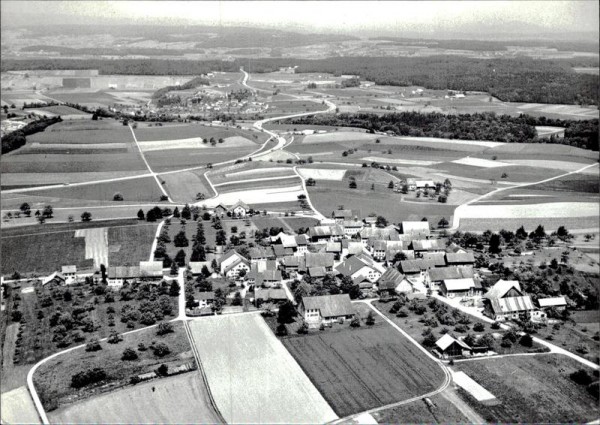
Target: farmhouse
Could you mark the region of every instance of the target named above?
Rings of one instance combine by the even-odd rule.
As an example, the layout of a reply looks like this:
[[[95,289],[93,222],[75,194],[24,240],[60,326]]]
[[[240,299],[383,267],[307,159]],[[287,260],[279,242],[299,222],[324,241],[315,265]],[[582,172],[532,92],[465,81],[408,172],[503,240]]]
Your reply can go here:
[[[318,243],[316,242],[340,241],[344,235],[343,229],[338,225],[333,226],[315,226],[310,228],[308,234],[310,238],[311,242]]]
[[[434,239],[429,240],[423,239],[418,240],[413,240],[411,244],[412,248],[415,252],[418,255],[425,252],[438,252],[443,253],[444,249],[440,240]]]
[[[302,264],[304,268],[305,261],[305,257],[291,256],[285,256],[279,260],[282,268],[288,273],[295,272],[299,271],[300,265]]]
[[[244,269],[247,273],[250,269],[250,265],[247,259],[239,254],[234,250],[230,250],[219,260],[221,274],[229,278],[238,279],[240,271]]]
[[[461,341],[452,337],[450,334],[444,334],[435,344],[435,348],[434,350],[439,357],[446,359],[451,357],[462,356],[467,356],[471,354],[472,350],[468,345]]]
[[[402,221],[401,224],[401,233],[404,234],[416,236],[430,236],[430,227],[428,221]]]
[[[525,295],[521,290],[520,283],[517,281],[506,281],[501,279],[494,284],[487,292],[484,297],[488,299],[496,298],[517,297]]]
[[[326,247],[325,251],[334,255],[334,260],[339,260],[342,252],[342,243],[340,242],[328,242],[326,246]]]
[[[541,320],[546,318],[546,314],[535,308],[530,297],[522,292],[518,281],[509,281],[499,280],[484,296],[484,309],[483,313],[494,320],[501,321],[513,319],[518,319],[524,316],[533,320]]]
[[[230,213],[232,217],[246,217],[246,216],[250,211],[250,209],[248,205],[239,200],[238,201],[238,202],[231,207],[230,207],[228,212]]]
[[[425,292],[425,287],[416,280],[408,278],[393,267],[389,267],[377,282],[380,292],[385,291],[398,294],[403,293]]]
[[[537,300],[539,307],[544,310],[554,308],[560,311],[565,309],[567,306],[566,300],[563,295],[558,297],[540,298]]]
[[[140,278],[148,280],[161,280],[163,276],[163,265],[162,261],[140,261]]]
[[[347,220],[353,219],[353,215],[352,210],[344,209],[340,209],[342,210],[337,210],[332,212],[331,216],[335,221],[336,223],[340,224]]]
[[[342,222],[342,226],[344,230],[344,234],[347,236],[353,236],[360,232],[360,231],[363,227],[363,225],[362,221],[358,220],[345,220]]]
[[[254,300],[257,307],[264,302],[269,302],[280,303],[288,300],[285,290],[280,288],[267,288],[269,289],[256,288],[254,294]]]
[[[337,321],[341,323],[354,317],[355,312],[348,294],[339,294],[337,295],[329,295],[310,297],[303,297],[299,307],[299,312],[310,327],[316,327],[322,324],[331,324]]]
[[[109,267],[108,272],[107,281],[109,286],[114,287],[118,287],[123,285],[125,281],[134,280],[138,278],[140,274],[140,270],[139,266],[119,266],[115,267]]]
[[[409,190],[411,191],[415,191],[417,188],[416,182],[415,179],[410,178],[406,180],[406,184],[407,184]]]
[[[255,278],[254,282],[256,286],[270,287],[276,285],[281,284],[282,280],[282,276],[280,270],[265,270],[261,272],[258,272]]]
[[[380,271],[370,264],[368,260],[363,259],[362,256],[352,256],[337,266],[335,270],[338,275],[347,276],[354,280],[359,277],[365,277],[372,283],[378,280],[382,275]]]
[[[67,282],[63,274],[58,272],[53,272],[53,273],[42,280],[42,286],[49,285],[47,284],[58,285],[63,285]]]
[[[300,271],[308,271],[313,268],[322,267],[327,272],[333,271],[334,259],[333,254],[329,253],[309,253],[311,252],[305,254],[304,260],[304,267],[300,266]]]
[[[355,241],[351,241],[347,239],[343,239],[341,242],[342,249],[341,256],[344,258],[350,255],[357,255],[362,253],[364,249],[364,245],[360,242]]]
[[[445,255],[444,253],[434,252],[425,252],[421,254],[423,259],[430,262],[435,266],[433,267],[445,267],[446,265]]]
[[[373,216],[368,216],[363,219],[364,222],[367,227],[374,228],[376,227],[377,219],[377,217]]]
[[[442,282],[446,280],[457,279],[465,279],[474,277],[474,273],[472,268],[462,267],[445,267],[441,268],[433,268],[428,271],[428,275],[430,284],[430,288],[433,290],[438,290]]]
[[[213,291],[210,291],[206,292],[201,292],[195,297],[195,301],[198,305],[198,308],[201,308],[208,307],[213,304],[215,299],[215,295]]]
[[[210,262],[206,261],[202,261],[192,262],[192,261],[188,263],[188,265],[193,276],[197,276],[201,274],[203,266],[206,266],[210,271]]]
[[[465,252],[463,253],[446,253],[445,257],[446,261],[449,266],[473,266],[475,262],[474,256],[472,252]]]
[[[254,247],[249,250],[250,261],[253,263],[259,261],[272,260],[276,258],[276,254],[274,251],[274,247],[268,246],[270,247],[263,247],[257,246],[259,247]]]
[[[416,180],[415,182],[417,190],[418,189],[428,189],[435,188],[435,183],[431,180]]]
[[[61,272],[65,279],[70,279],[68,278],[74,279],[76,276],[77,269],[76,265],[67,265],[61,267]]]

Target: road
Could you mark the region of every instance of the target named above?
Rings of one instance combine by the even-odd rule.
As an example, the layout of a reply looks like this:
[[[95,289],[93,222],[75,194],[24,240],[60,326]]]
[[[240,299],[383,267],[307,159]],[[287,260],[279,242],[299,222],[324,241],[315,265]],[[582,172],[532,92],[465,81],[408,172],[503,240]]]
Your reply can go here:
[[[362,415],[368,414],[370,415],[374,413],[408,404],[422,399],[434,396],[441,393],[448,388],[452,381],[452,377],[446,366],[437,358],[423,347],[403,330],[372,305],[373,299],[357,301],[368,305],[371,309],[374,312],[411,342],[437,365],[444,372],[444,380],[439,388],[431,392],[404,400],[382,406],[348,416],[331,422],[333,424],[338,424],[350,421]]]

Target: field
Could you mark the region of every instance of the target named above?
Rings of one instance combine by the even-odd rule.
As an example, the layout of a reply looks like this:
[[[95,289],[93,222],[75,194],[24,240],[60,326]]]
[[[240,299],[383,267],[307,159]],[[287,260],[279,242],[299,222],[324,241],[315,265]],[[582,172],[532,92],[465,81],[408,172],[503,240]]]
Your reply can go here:
[[[58,115],[63,116],[67,116],[71,115],[85,117],[86,115],[91,119],[91,115],[77,109],[62,105],[55,105],[57,106],[52,106],[34,109],[38,111],[43,114],[47,114],[49,116],[54,116]]]
[[[217,141],[220,138],[225,139],[229,137],[239,136],[243,137],[256,144],[264,142],[269,137],[260,132],[250,131],[230,127],[212,126],[208,126],[197,124],[182,125],[176,124],[168,124],[160,127],[156,126],[150,127],[145,124],[139,124],[134,131],[139,142],[146,141],[162,141],[195,138],[204,138],[209,139],[214,137]]]
[[[25,424],[41,424],[40,420],[30,395],[26,387],[23,386],[16,389],[2,393],[1,398],[1,404],[0,417],[3,423],[10,424],[16,424],[20,423]]]
[[[213,316],[191,322],[190,326],[213,396],[220,411],[228,423],[323,423],[338,418],[284,347],[273,334],[262,318],[255,314],[233,316]]]
[[[115,194],[118,193],[122,194],[124,203],[129,202],[159,202],[160,198],[163,194],[153,177],[141,177],[141,178],[94,184],[47,189],[28,192],[35,196],[36,195],[49,197],[107,201],[112,201]]]
[[[208,183],[203,175],[206,170],[198,170],[194,172],[190,171],[160,175],[160,178],[166,182],[165,189],[174,202],[188,203],[195,202],[197,193],[203,193],[208,198],[213,196],[214,194]]]
[[[108,230],[108,241],[109,259],[108,264],[112,266],[139,265],[139,261],[148,261],[156,230],[157,224],[141,223],[140,225],[134,226],[128,226],[110,227]]]
[[[295,174],[288,173],[289,177],[284,176],[273,179],[263,180],[258,182],[246,181],[243,179],[240,181],[229,183],[222,183],[216,187],[220,194],[224,194],[234,192],[242,192],[258,188],[265,189],[282,188],[286,188],[300,185],[301,183],[300,178]],[[251,180],[252,178],[247,179]]]
[[[210,163],[215,164],[226,161],[242,158],[256,150],[256,146],[252,147],[240,147],[236,148],[218,147],[203,149],[196,151],[191,151],[188,149],[175,149],[167,151],[152,151],[145,154],[145,156],[150,165],[155,172],[173,171],[184,168],[205,166]]]
[[[486,205],[469,205],[460,209],[460,218],[498,218],[502,219],[529,218],[574,218],[595,216],[598,217],[599,213],[599,207],[597,203],[591,202],[554,202],[550,203],[539,203],[531,205],[526,204],[508,205],[504,204]]]
[[[443,383],[443,373],[431,360],[423,355],[420,350],[389,325],[383,323],[372,327],[333,329],[305,336],[284,338],[283,343],[335,410],[337,414],[341,417],[424,394],[434,390]]]
[[[96,172],[46,173],[42,172],[34,172],[28,173],[24,172],[2,173],[2,180],[1,184],[3,188],[11,189],[25,187],[84,182],[102,180],[107,180],[112,178],[127,177],[143,174],[143,171],[118,171]]]
[[[94,352],[86,352],[83,347],[75,349],[50,360],[39,367],[34,376],[34,384],[46,409],[50,412],[54,408],[73,403],[79,400],[127,385],[131,376],[154,371],[161,364],[165,364],[171,368],[187,363],[195,363],[189,342],[182,323],[173,324],[174,332],[161,336],[156,336],[156,328],[151,328],[138,332],[123,335],[123,340],[117,344],[110,344],[105,341],[101,342],[102,349]],[[103,368],[109,377],[100,384],[86,386],[78,390],[70,386],[70,377],[78,372],[96,367]],[[167,345],[170,349],[170,353],[162,357],[155,356],[151,350],[141,351],[137,350],[138,344],[143,343],[148,348],[152,341],[161,342]],[[121,359],[122,351],[128,347],[135,349],[139,358],[135,360],[125,361]]]
[[[0,166],[0,172],[5,173],[54,173],[78,173],[97,172],[106,173],[112,171],[134,171],[139,169],[140,173],[148,172],[138,152],[120,154],[112,153],[97,153],[63,154],[56,153],[50,154],[41,154],[41,153],[22,155],[17,154],[19,150],[3,155],[3,160]]]
[[[194,372],[140,384],[102,395],[54,411],[48,416],[52,423],[60,424],[129,423],[208,423],[213,424],[220,423],[218,416],[211,407],[210,402],[201,378],[198,372]]]
[[[2,274],[7,275],[17,271],[23,274],[27,273],[48,274],[59,269],[63,265],[76,265],[79,270],[93,269],[93,260],[85,258],[85,238],[75,238],[75,231],[64,231],[59,233],[41,233],[19,236],[2,236],[3,255],[2,262]]]
[[[598,402],[586,392],[585,387],[574,383],[568,375],[580,368],[580,364],[566,356],[554,355],[535,356],[509,357],[456,363],[455,369],[463,371],[480,383],[500,400],[501,404],[490,406],[483,405],[470,396],[463,393],[466,400],[487,422],[520,423],[581,423],[597,420]]]
[[[562,225],[569,229],[589,229],[598,228],[598,216],[554,218],[550,217],[530,218],[495,218],[491,220],[487,218],[471,218],[461,219],[459,227],[461,231],[467,231],[482,232],[486,230],[498,231],[502,229],[516,231],[519,227],[523,226],[528,229],[533,229],[540,224],[547,229],[556,229]]]
[[[225,205],[232,205],[240,200],[252,206],[258,204],[263,205],[265,200],[271,203],[295,203],[297,206],[297,196],[303,193],[302,186],[298,183],[297,185],[282,187],[281,186],[268,189],[264,189],[242,190],[219,194],[217,197],[204,201],[199,201],[199,205],[206,205],[209,207],[213,207],[221,203]],[[260,210],[264,209],[261,205]],[[300,209],[299,206],[294,209]]]
[[[76,238],[83,237],[85,241],[85,258],[88,259],[90,258],[94,260],[94,269],[100,269],[101,265],[108,265],[108,228],[104,227],[105,228],[96,228],[76,230],[75,235]]]

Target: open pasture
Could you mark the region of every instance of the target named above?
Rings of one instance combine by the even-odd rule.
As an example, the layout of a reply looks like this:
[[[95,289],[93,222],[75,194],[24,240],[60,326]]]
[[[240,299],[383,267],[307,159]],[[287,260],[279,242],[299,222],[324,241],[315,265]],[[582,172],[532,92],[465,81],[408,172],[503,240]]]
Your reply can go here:
[[[488,390],[498,398],[500,404],[487,406],[477,401],[471,396],[463,393],[470,406],[488,422],[501,423],[580,423],[596,420],[598,416],[598,401],[585,391],[585,387],[577,384],[569,378],[569,374],[579,369],[581,365],[568,357],[560,355],[540,355],[536,356],[506,357],[456,363],[455,369],[462,371],[484,384]]]
[[[123,198],[123,202],[132,202],[141,201],[158,202],[162,194],[154,178],[150,177],[141,177],[141,178],[103,183],[97,183],[86,185],[47,189],[31,192],[32,195],[37,195],[61,198],[81,199],[111,201],[116,193],[122,194]]]
[[[208,163],[215,164],[226,161],[242,158],[257,149],[254,145],[253,147],[242,147],[236,148],[218,147],[193,151],[186,149],[177,149],[166,151],[155,151],[146,153],[145,156],[151,167],[156,172],[172,171],[185,168],[206,166]]]
[[[457,424],[474,423],[473,419],[463,413],[452,401],[457,396],[452,388],[448,388],[442,393],[429,398],[435,407],[431,410],[424,400],[417,400],[413,402],[393,408],[373,413],[372,416],[376,419],[378,423],[403,423],[426,424]]]
[[[389,325],[383,323],[369,328],[330,330],[306,336],[284,338],[283,343],[291,353],[337,413],[341,417],[424,394],[433,390],[443,383],[444,373],[412,343]]]
[[[244,137],[256,143],[263,143],[267,138],[267,136],[259,132],[238,129],[233,127],[215,126],[210,126],[198,124],[172,124],[161,126],[150,126],[147,124],[140,124],[134,131],[139,142],[146,141],[163,141],[194,138],[204,138],[208,139],[213,138],[217,140],[221,138],[225,139],[229,137],[239,136]]]
[[[516,231],[519,227],[523,226],[527,229],[533,230],[540,224],[547,229],[556,229],[560,226],[565,226],[568,230],[579,229],[598,229],[598,215],[585,217],[573,217],[555,218],[551,217],[529,218],[495,218],[491,220],[488,218],[461,218],[459,228],[461,231],[482,232],[489,230],[498,232],[502,229]]]
[[[454,176],[468,178],[466,179],[494,180],[498,182],[536,182],[563,174],[563,171],[551,168],[536,168],[524,165],[512,165],[504,167],[487,168],[483,167],[468,165],[458,164],[451,162],[445,162],[429,166],[433,170],[437,170]]]
[[[220,419],[211,406],[207,391],[198,372],[194,372],[131,386],[111,393],[101,395],[57,410],[51,413],[50,417],[53,423],[59,424],[132,423],[206,423],[215,424],[220,423]]]
[[[139,261],[148,261],[151,249],[156,233],[157,224],[141,222],[139,225],[121,226],[117,226],[109,227],[107,232],[108,248],[108,264],[111,266],[130,266],[139,265]]]
[[[525,166],[539,168],[549,168],[559,170],[565,172],[570,172],[579,170],[588,165],[595,164],[591,161],[585,162],[576,162],[552,160],[524,159],[513,159],[504,161],[519,166]],[[598,175],[598,167],[591,167],[580,172],[583,174]]]
[[[304,179],[312,178],[316,180],[332,180],[341,181],[344,177],[346,170],[342,169],[314,168],[301,168],[297,170]]]
[[[138,152],[124,153],[93,153],[65,154],[53,153],[49,154],[37,153],[32,153],[25,155],[17,154],[22,150],[16,150],[2,157],[0,164],[0,171],[3,176],[7,173],[86,173],[93,172],[97,173],[116,172],[130,172],[145,173],[147,169]]]
[[[91,118],[91,114],[89,114],[78,109],[63,105],[57,105],[51,106],[36,109],[42,112],[46,112],[50,116],[54,115],[54,116],[58,115],[62,116],[69,115],[76,115],[87,116]]]
[[[133,139],[128,127],[120,126],[109,126],[99,129],[72,128],[58,129],[51,131],[50,128],[38,133],[31,135],[27,137],[27,144],[57,144],[61,145],[66,144],[90,144],[95,145],[100,144],[133,143]]]
[[[217,189],[220,194],[243,191],[258,188],[266,189],[281,188],[285,188],[301,184],[300,179],[296,174],[292,174],[283,178],[279,178],[259,181],[255,182],[251,181],[240,181],[232,183],[223,183],[218,186]]]
[[[113,178],[133,176],[144,173],[141,171],[116,171],[94,172],[53,173],[35,172],[25,173],[27,172],[2,173],[2,180],[0,183],[3,188],[8,187],[13,187],[41,186],[57,184],[85,182],[91,181],[104,180]]]
[[[509,205],[505,204],[486,205],[474,204],[461,207],[460,212],[461,219],[464,218],[542,218],[546,217],[555,218],[583,217],[596,216],[600,215],[599,206],[597,202],[550,202],[546,203],[526,204]]]
[[[109,93],[101,90],[95,91],[89,91],[87,92],[75,91],[58,90],[56,91],[47,92],[47,96],[62,102],[76,103],[92,108],[112,106],[121,102]]]
[[[289,100],[273,101],[266,103],[270,106],[267,111],[268,113],[279,114],[291,114],[305,112],[325,110],[327,109],[327,105],[319,103],[304,99],[298,99],[296,100]]]
[[[553,159],[564,158],[569,156],[596,159],[599,153],[567,145],[539,143],[508,143],[486,150],[486,157],[497,155],[498,159],[523,159],[523,155],[534,155],[534,159]]]
[[[213,196],[214,194],[203,174],[204,174],[205,170],[198,170],[194,171],[190,171],[160,175],[160,178],[166,182],[165,189],[174,202],[188,203],[195,202],[197,193],[203,193],[207,198]]]
[[[228,423],[323,423],[337,418],[334,412],[304,373],[300,367],[258,314],[235,316],[212,316],[190,322],[190,328],[214,398],[221,413]]]

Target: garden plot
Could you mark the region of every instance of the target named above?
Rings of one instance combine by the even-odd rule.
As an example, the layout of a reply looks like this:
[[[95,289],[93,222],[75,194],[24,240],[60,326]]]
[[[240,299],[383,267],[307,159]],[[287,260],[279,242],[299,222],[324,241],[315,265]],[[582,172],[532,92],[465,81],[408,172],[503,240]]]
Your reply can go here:
[[[85,239],[85,259],[94,259],[94,268],[99,269],[102,264],[108,267],[108,228],[103,228],[81,229],[75,231],[75,238],[82,237]]]
[[[546,217],[555,218],[580,217],[600,216],[600,207],[598,203],[592,202],[556,202],[554,203],[540,203],[525,205],[469,205],[457,209],[456,214],[460,214],[461,219],[465,218],[542,218]]]
[[[327,169],[305,168],[299,168],[298,171],[301,176],[305,179],[312,178],[316,180],[328,180],[341,181],[344,177],[346,170],[342,169]]]
[[[332,421],[338,417],[307,377],[298,364],[272,332],[260,316],[253,314],[232,316],[213,316],[190,322],[190,327],[209,385],[218,408],[228,423],[322,423]]]
[[[512,164],[505,162],[484,159],[480,158],[466,157],[457,160],[451,161],[456,164],[478,167],[489,168],[504,167],[509,166]]]

